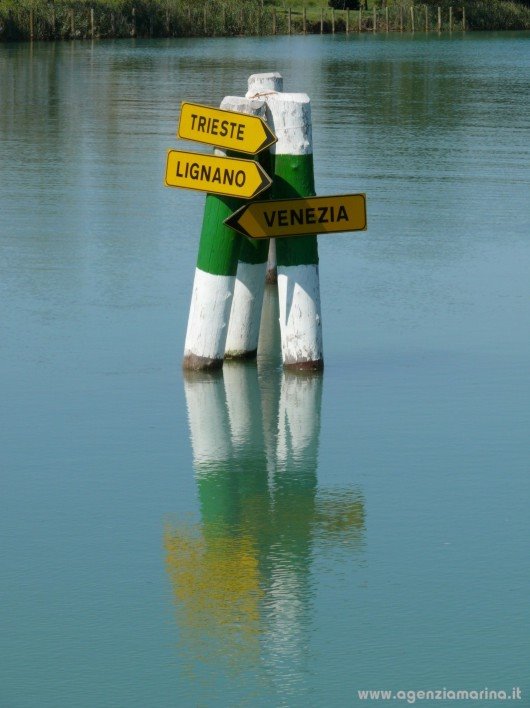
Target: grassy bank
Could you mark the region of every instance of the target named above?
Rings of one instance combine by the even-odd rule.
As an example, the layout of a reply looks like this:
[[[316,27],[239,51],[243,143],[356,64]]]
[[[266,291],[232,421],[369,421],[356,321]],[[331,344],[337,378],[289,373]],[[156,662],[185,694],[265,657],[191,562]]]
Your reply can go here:
[[[373,31],[442,31],[461,30],[465,24],[467,30],[501,30],[530,29],[530,8],[520,3],[507,0],[468,0],[459,4],[450,0],[426,0],[412,5],[411,0],[368,0],[363,11],[332,10],[320,0],[277,0],[275,4],[261,0],[116,0],[0,0],[0,41],[133,37],[223,36]]]

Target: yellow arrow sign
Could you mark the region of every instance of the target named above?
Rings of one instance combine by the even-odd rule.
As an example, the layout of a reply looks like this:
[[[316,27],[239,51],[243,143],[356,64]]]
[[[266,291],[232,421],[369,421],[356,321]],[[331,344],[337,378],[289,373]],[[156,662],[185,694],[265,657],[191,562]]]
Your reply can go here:
[[[367,228],[366,206],[366,198],[364,194],[352,194],[348,195],[313,197],[254,202],[243,206],[226,219],[224,223],[246,236],[257,239],[364,230]]]
[[[256,154],[275,143],[277,139],[263,119],[257,116],[185,102],[182,103],[177,135],[181,138],[251,154]]]
[[[272,180],[258,163],[254,161],[198,153],[173,150],[168,150],[165,179],[165,186],[186,188],[245,199],[250,199],[270,187]]]

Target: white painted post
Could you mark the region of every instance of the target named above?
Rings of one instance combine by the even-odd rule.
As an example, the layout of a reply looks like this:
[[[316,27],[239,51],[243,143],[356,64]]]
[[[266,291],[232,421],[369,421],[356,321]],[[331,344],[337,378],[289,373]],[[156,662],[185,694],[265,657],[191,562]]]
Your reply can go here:
[[[267,254],[270,248],[266,242],[248,242],[244,237],[239,258],[225,349],[225,358],[248,358],[256,355],[258,345],[263,296],[268,265]],[[265,116],[264,103],[260,98],[282,90],[283,80],[280,74],[276,72],[251,75],[248,80],[248,88],[245,100],[250,104],[255,103],[260,106],[260,115]]]
[[[260,95],[261,92],[267,95],[273,92],[283,92],[283,78],[281,74],[277,72],[270,72],[251,75],[248,80],[248,90],[246,96],[248,98],[253,98]],[[273,284],[277,282],[276,245],[275,240],[271,239],[269,245],[269,249],[266,276],[266,283],[271,283]]]
[[[202,370],[220,368],[224,358],[232,303],[235,287],[238,258],[241,244],[241,237],[222,222],[241,205],[241,200],[208,194],[206,199],[206,203],[188,322],[183,365],[185,369]],[[222,109],[264,116],[265,106],[263,101],[246,99],[241,97],[225,97],[220,105]],[[259,319],[258,317],[256,337],[259,331]],[[240,326],[234,321],[234,327]],[[265,276],[263,267],[262,280]]]
[[[277,239],[278,281],[280,312],[280,323],[283,363],[286,368],[314,370],[323,368],[323,355],[317,241],[313,235],[294,239]],[[314,195],[312,135],[310,102],[308,96],[302,93],[284,93],[265,96],[270,112],[269,122],[278,139],[273,149],[275,156],[275,171],[274,198],[294,198]]]

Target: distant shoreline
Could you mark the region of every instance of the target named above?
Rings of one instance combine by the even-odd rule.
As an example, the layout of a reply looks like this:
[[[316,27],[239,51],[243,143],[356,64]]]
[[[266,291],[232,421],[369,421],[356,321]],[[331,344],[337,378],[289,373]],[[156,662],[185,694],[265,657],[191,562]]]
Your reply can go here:
[[[440,33],[484,30],[502,31],[530,29],[530,7],[518,2],[494,0],[486,4],[481,0],[472,0],[459,4],[443,0],[429,0],[422,4],[413,4],[408,0],[400,4],[387,0],[380,0],[362,11],[302,5],[300,0],[293,0],[292,6],[263,5],[261,0],[249,0],[243,4],[240,0],[214,0],[202,5],[193,4],[185,5],[175,0],[154,0],[148,8],[139,0],[135,3],[131,0],[108,0],[92,4],[89,0],[57,0],[52,4],[44,0],[37,0],[30,5],[15,4],[13,0],[0,0],[0,41],[11,41],[140,38],[261,36],[347,33]]]

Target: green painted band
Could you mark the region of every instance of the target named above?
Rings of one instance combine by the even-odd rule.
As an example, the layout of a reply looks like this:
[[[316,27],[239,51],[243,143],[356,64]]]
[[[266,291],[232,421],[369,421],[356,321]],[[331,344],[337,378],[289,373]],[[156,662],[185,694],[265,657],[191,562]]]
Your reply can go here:
[[[261,264],[267,262],[268,258],[269,244],[269,239],[253,239],[242,237],[241,248],[238,261],[249,264]]]
[[[267,262],[268,258],[269,244],[269,239],[258,240],[242,237],[241,248],[239,256],[239,261],[249,264],[261,264]],[[256,158],[269,176],[274,174],[273,161],[274,157],[269,150],[265,150]],[[271,189],[263,195],[259,195],[256,199],[267,199],[270,195]]]
[[[272,187],[274,199],[280,199],[311,196],[315,195],[313,160],[313,154],[307,155],[275,155],[275,163],[274,182]],[[318,264],[317,236],[302,236],[294,238],[280,238],[276,239],[277,262],[278,266],[292,266]]]
[[[214,275],[232,276],[236,274],[242,237],[232,229],[224,225],[223,221],[242,205],[242,201],[238,199],[207,194],[206,199],[197,262],[197,267],[201,270]]]
[[[238,258],[244,262],[254,264],[266,262],[268,254],[268,241],[257,243],[244,238],[232,229],[224,225],[223,221],[244,204],[245,200],[208,194],[206,200],[197,263],[197,268],[214,275],[224,275],[231,276],[236,275]],[[268,150],[258,157],[260,164],[265,167],[268,174],[272,174],[272,155]],[[248,159],[248,155],[232,151],[228,151],[226,155]]]

